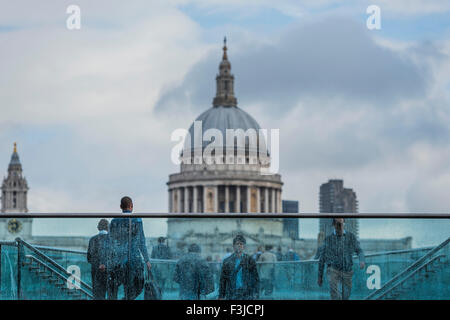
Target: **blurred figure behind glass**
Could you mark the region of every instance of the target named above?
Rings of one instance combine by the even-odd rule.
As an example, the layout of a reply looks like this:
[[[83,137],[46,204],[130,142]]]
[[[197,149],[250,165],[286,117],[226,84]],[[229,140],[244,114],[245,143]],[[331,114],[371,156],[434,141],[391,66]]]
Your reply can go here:
[[[111,244],[108,232],[109,226],[109,222],[105,219],[101,219],[98,224],[97,228],[100,232],[91,238],[89,242],[87,254],[87,260],[91,265],[92,287],[93,295],[95,300],[105,300],[107,289],[107,276],[109,269],[108,256]]]

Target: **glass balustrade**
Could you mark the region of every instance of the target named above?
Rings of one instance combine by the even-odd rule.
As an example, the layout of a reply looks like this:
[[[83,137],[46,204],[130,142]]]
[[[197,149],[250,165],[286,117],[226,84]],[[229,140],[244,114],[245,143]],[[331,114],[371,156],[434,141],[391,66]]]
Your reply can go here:
[[[354,255],[351,281],[352,285],[350,299],[364,299],[379,291],[377,298],[388,299],[450,299],[450,275],[449,260],[450,254],[450,245],[444,242],[450,237],[450,231],[438,235],[434,234],[431,242],[422,241],[428,245],[416,246],[411,239],[407,241],[392,238],[389,245],[389,239],[381,240],[375,232],[369,233],[360,230],[358,237],[360,245],[365,251],[365,267],[360,269],[358,256]],[[80,240],[72,246],[58,247],[40,243],[35,239],[20,241],[0,241],[1,251],[0,299],[5,300],[52,300],[93,299],[91,265],[87,260],[87,249],[90,236],[85,236],[84,249],[80,247]],[[288,243],[272,242],[273,257],[277,255],[277,248],[281,247],[282,261],[268,262],[256,261],[256,269],[260,279],[258,290],[260,299],[290,300],[317,299],[330,299],[329,280],[325,271],[322,286],[317,284],[319,264],[316,253],[323,241],[309,241],[299,238],[293,239]],[[162,299],[174,300],[183,298],[180,294],[180,285],[175,280],[176,270],[179,259],[186,255],[190,244],[195,241],[169,236],[171,259],[157,258],[152,251],[157,249],[158,237],[147,238],[145,242],[150,259],[152,276],[155,282],[162,291]],[[217,299],[219,294],[220,280],[226,248],[232,249],[233,234],[228,237],[224,236],[222,243],[210,243],[207,247],[199,241],[200,257],[204,259],[214,286],[207,295],[201,295],[201,299]],[[261,244],[268,244],[258,240],[258,235],[243,235],[248,238],[244,253],[254,255]],[[412,223],[419,226],[421,219],[397,219],[397,225]],[[70,223],[77,219],[61,219],[61,227],[70,230]],[[286,262],[290,248],[299,253],[296,258]],[[450,219],[440,219],[440,224],[444,225],[443,230],[450,230]],[[122,299],[125,295],[123,286],[119,286],[117,298]],[[82,218],[87,223],[97,224],[98,218]],[[135,247],[132,252],[126,251],[122,258],[127,260],[136,251]],[[143,218],[143,224],[152,224],[152,218]],[[144,299],[144,290],[141,290],[135,299]],[[116,243],[107,249],[113,254]],[[268,283],[273,285],[273,290],[266,290]],[[378,239],[381,250],[375,250]],[[135,265],[144,267],[142,255],[141,262]],[[108,266],[116,258],[108,258]],[[385,250],[390,246],[398,250]],[[108,275],[105,281],[111,281]],[[415,237],[413,233],[407,236]]]

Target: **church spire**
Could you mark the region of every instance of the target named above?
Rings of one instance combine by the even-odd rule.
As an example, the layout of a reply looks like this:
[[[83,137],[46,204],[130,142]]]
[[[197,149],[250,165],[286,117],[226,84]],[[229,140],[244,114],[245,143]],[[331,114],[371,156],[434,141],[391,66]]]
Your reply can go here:
[[[22,167],[17,150],[17,143],[14,143],[14,147],[10,162],[8,168],[8,173],[7,177],[3,181],[1,188],[2,192],[1,203],[1,212],[27,212],[27,195],[28,187],[27,182],[25,178],[22,174]]]
[[[234,94],[234,77],[231,73],[231,65],[228,59],[227,52],[226,37],[224,37],[223,55],[222,60],[219,66],[219,73],[216,77],[216,95],[213,101],[213,106],[216,107],[222,106],[227,107],[237,107],[237,100]]]
[[[21,165],[18,153],[17,152],[17,144],[15,141],[14,146],[13,153],[11,157],[11,160],[9,165],[9,169],[12,170],[16,170],[21,171]]]

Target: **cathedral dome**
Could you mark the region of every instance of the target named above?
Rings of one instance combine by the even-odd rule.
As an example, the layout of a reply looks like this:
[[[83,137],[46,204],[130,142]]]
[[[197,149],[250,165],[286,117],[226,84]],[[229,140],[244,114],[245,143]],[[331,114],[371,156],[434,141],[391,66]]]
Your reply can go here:
[[[237,106],[237,100],[234,94],[234,77],[231,73],[231,64],[228,59],[226,43],[226,39],[224,39],[223,55],[222,60],[219,66],[219,73],[216,77],[216,95],[213,100],[213,107],[199,115],[189,129],[190,139],[185,139],[184,150],[187,151],[201,147],[204,148],[214,141],[214,138],[204,136],[208,129],[215,129],[221,132],[222,138],[222,144],[225,149],[228,143],[229,143],[239,148],[241,144],[236,137],[234,141],[229,142],[226,140],[227,136],[227,129],[236,130],[240,128],[245,136],[245,148],[248,152],[250,147],[254,147],[255,152],[260,148],[267,152],[265,141],[259,141],[259,133],[260,127],[256,120],[246,112]],[[201,131],[197,133],[196,124],[197,121],[197,129],[201,124]],[[195,134],[201,134],[197,138]],[[240,133],[234,131],[235,135]],[[214,132],[209,133],[215,136]]]
[[[260,127],[256,120],[245,111],[237,107],[216,106],[209,109],[198,116],[195,121],[201,121],[203,135],[208,129],[216,129],[220,131],[224,140],[225,145],[226,133],[226,129],[241,129],[245,132],[249,129],[254,129],[257,134]],[[189,127],[189,132],[191,139],[191,146],[194,147],[194,123]],[[212,141],[203,141],[203,149]],[[188,140],[186,140],[185,149],[189,149]]]

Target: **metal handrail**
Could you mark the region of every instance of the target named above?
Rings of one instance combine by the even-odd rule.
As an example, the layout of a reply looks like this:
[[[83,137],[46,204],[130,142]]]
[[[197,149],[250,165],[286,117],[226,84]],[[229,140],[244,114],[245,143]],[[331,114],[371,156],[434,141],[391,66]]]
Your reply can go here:
[[[450,243],[450,237],[443,242],[434,248],[422,257],[413,263],[403,271],[394,277],[385,284],[385,285],[368,296],[364,299],[366,300],[370,299],[377,295],[381,294],[387,290],[395,283],[401,278],[405,276],[409,273],[414,272],[414,269],[418,267],[424,262],[431,257],[437,252]]]
[[[92,291],[92,287],[90,286],[81,279],[72,274],[67,272],[64,268],[52,259],[37,249],[27,242],[23,240],[20,238],[16,238],[16,242],[20,243],[32,251],[37,255],[43,259],[47,261],[61,272],[63,272],[63,274],[66,274],[73,277],[74,279],[91,291]]]
[[[0,241],[0,245],[13,246],[17,246],[17,243],[14,241]]]
[[[44,262],[34,256],[30,255],[26,255],[25,257],[35,261],[41,266],[42,266],[47,269],[58,277],[65,282],[67,282],[69,277],[68,276],[61,273],[57,270],[53,268]],[[81,287],[81,286],[77,289],[87,296],[92,299],[93,299],[93,297],[90,293],[85,290]]]
[[[43,250],[59,252],[67,253],[71,253],[78,254],[87,255],[87,251],[71,249],[60,248],[56,247],[47,246],[37,245],[33,245],[35,248]]]
[[[439,255],[434,257],[430,260],[412,272],[407,276],[395,285],[388,290],[381,294],[378,298],[379,299],[387,295],[399,286],[400,286],[419,272],[423,269],[432,264],[436,261],[443,257],[445,255]]]

